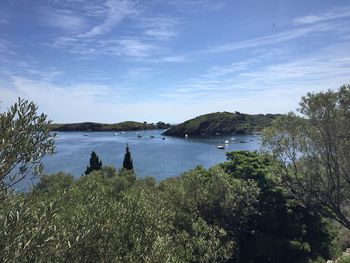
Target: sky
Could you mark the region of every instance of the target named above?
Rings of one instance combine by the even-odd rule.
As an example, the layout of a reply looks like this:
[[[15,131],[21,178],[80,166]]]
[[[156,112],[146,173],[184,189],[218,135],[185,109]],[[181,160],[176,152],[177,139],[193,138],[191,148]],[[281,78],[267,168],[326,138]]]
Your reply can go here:
[[[350,1],[330,0],[123,0],[0,0],[0,111],[4,111],[20,97],[33,101],[39,106],[39,111],[46,113],[53,122],[60,123],[90,121],[112,123],[128,120],[155,122],[160,121],[178,123],[202,114],[221,111],[239,111],[245,113],[285,113],[296,109],[301,97],[308,93],[338,89],[341,85],[350,83]]]

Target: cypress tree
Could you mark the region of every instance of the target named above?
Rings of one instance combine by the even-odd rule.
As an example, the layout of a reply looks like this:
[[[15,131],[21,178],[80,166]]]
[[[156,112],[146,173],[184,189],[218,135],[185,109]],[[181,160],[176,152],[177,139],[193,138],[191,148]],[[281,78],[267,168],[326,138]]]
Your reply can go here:
[[[133,170],[133,163],[129,149],[128,144],[126,146],[126,152],[124,158],[123,164],[123,168],[125,168],[127,170]]]
[[[102,166],[102,162],[99,158],[95,152],[96,151],[92,151],[90,159],[90,166],[87,166],[87,168],[85,172],[85,176],[86,175],[95,170],[100,170]]]

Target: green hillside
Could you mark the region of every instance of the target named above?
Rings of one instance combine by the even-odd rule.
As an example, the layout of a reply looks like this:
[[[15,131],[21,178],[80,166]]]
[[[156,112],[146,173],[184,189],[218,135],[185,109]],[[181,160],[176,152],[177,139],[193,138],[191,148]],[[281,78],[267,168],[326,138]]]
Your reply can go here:
[[[165,132],[164,135],[175,136],[185,136],[186,133],[190,136],[209,136],[216,135],[245,134],[249,134],[261,131],[264,128],[269,126],[275,118],[279,116],[278,114],[261,114],[253,115],[245,114],[237,112],[233,113],[229,112],[216,112],[218,113],[213,113],[202,115],[175,126],[172,127]]]
[[[132,121],[127,121],[114,124],[106,124],[90,122],[77,123],[65,124],[51,124],[50,128],[54,131],[129,131],[142,130],[163,129],[168,128],[171,126],[162,122],[158,122],[157,124],[150,123],[152,124]]]

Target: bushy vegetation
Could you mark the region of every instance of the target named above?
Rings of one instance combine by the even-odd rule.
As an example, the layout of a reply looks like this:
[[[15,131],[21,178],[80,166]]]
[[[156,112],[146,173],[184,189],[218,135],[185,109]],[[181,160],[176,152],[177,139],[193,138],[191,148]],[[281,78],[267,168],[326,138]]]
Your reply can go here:
[[[164,135],[177,136],[183,137],[186,133],[191,136],[212,136],[218,134],[222,135],[241,134],[249,134],[260,131],[264,128],[268,127],[279,115],[275,114],[270,114],[262,115],[264,114],[253,115],[245,114],[237,112],[233,113],[227,112],[216,112],[218,113],[213,113],[202,115],[172,127],[165,132]]]
[[[350,85],[344,85],[337,91],[330,90],[326,92],[310,93],[301,100],[299,111],[301,115],[291,113],[278,119],[264,134],[264,144],[279,164],[276,171],[280,174],[281,181],[288,191],[306,205],[311,203],[322,207],[333,218],[350,230],[350,104]]]
[[[54,131],[127,131],[144,130],[161,129],[165,129],[170,127],[171,125],[163,122],[159,122],[155,124],[151,123],[130,121],[119,122],[121,123],[109,124],[98,123],[88,122],[81,123],[59,124],[50,124],[50,129]]]
[[[30,192],[18,194],[8,193],[2,203],[0,210],[0,231],[1,235],[0,248],[4,261],[105,262],[113,261],[118,262],[307,262],[318,257],[328,258],[332,255],[333,237],[329,224],[320,216],[317,210],[301,206],[296,200],[287,196],[282,189],[277,186],[268,171],[271,161],[256,153],[242,152],[228,153],[228,161],[207,170],[201,167],[189,171],[178,177],[168,179],[157,184],[153,178],[137,179],[133,173],[126,170],[117,171],[111,167],[106,167],[75,180],[69,175],[62,173],[42,176],[41,180]]]

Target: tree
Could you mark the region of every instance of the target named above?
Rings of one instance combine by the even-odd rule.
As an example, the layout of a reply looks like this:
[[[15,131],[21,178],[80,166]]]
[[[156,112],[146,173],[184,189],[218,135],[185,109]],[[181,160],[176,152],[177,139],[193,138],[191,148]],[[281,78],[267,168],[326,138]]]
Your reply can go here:
[[[27,176],[31,172],[38,174],[42,173],[43,166],[41,161],[43,157],[54,153],[54,141],[55,135],[50,132],[49,125],[52,120],[47,120],[47,116],[43,113],[38,116],[37,111],[38,107],[32,102],[18,98],[18,101],[6,112],[0,114],[0,190],[5,190],[13,186]]]
[[[127,170],[133,170],[133,163],[129,149],[128,144],[127,144],[126,148],[126,152],[124,158],[123,164],[123,168],[125,168]]]
[[[102,166],[102,162],[99,158],[95,152],[96,151],[92,151],[90,159],[90,166],[87,166],[85,173],[85,175],[86,175],[96,170],[100,170]]]
[[[54,235],[54,227],[50,224],[56,212],[56,200],[49,204],[42,204],[38,205],[34,204],[35,200],[29,195],[16,194],[10,189],[16,184],[32,173],[37,175],[41,173],[43,168],[42,159],[45,155],[54,153],[54,141],[55,135],[50,132],[49,125],[51,121],[47,119],[46,115],[37,113],[38,107],[32,102],[18,98],[18,101],[5,112],[0,114],[0,226],[0,234],[1,238],[0,245],[0,253],[3,262],[18,261],[41,261],[46,258],[47,248],[43,248],[43,240],[51,240]]]
[[[226,224],[225,230],[232,229],[237,245],[237,262],[300,262],[309,262],[319,257],[328,258],[332,257],[332,243],[333,237],[330,231],[328,230],[329,226],[324,220],[316,207],[306,206],[302,205],[298,200],[288,194],[284,189],[277,184],[275,176],[269,173],[270,168],[273,163],[272,159],[255,152],[240,151],[226,153],[228,161],[220,165],[226,173],[235,178],[250,183],[255,182],[258,187],[258,194],[256,197],[256,203],[252,203],[251,212],[241,215],[241,209],[236,210],[236,213],[232,213],[233,209],[227,209],[230,205],[225,207],[221,213],[215,213],[216,218],[221,220],[221,225]],[[234,220],[238,213],[240,216],[239,220]],[[223,215],[220,219],[216,214]]]
[[[350,230],[350,211],[349,207],[350,201],[350,85],[344,85],[337,91],[328,90],[327,92],[309,93],[301,99],[299,112],[301,116],[291,113],[281,117],[263,135],[263,145],[279,162],[278,172],[281,176],[281,182],[289,189],[290,193],[296,196],[306,204],[318,204],[327,210],[333,218]]]

